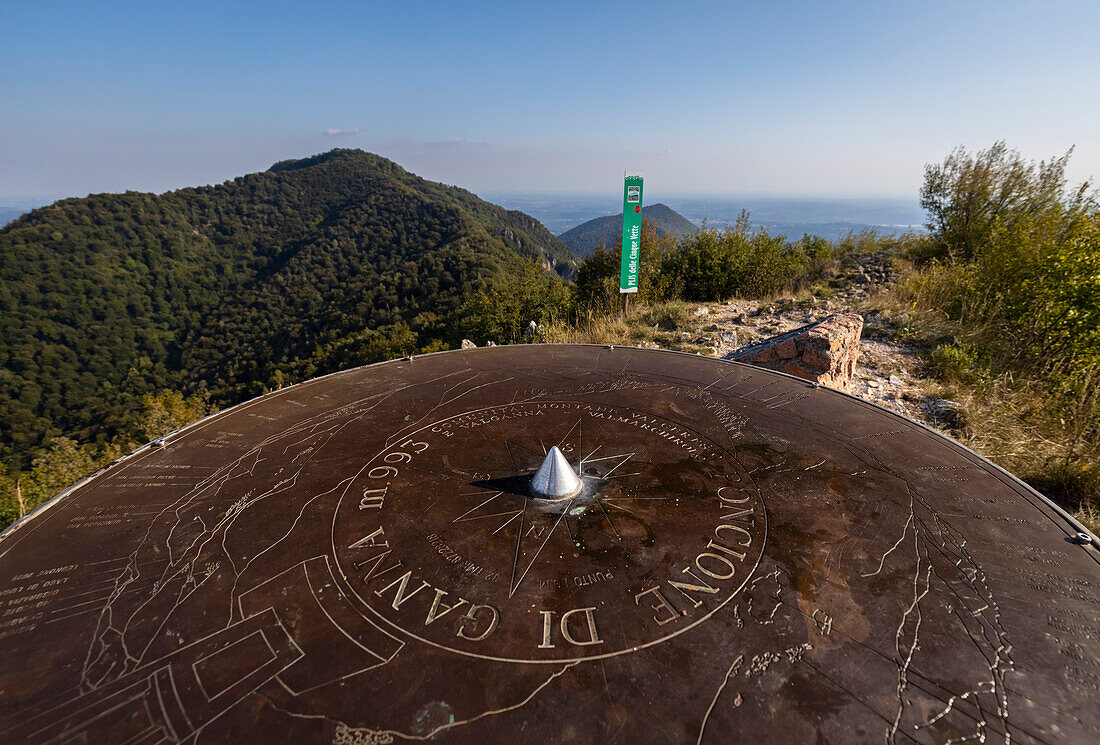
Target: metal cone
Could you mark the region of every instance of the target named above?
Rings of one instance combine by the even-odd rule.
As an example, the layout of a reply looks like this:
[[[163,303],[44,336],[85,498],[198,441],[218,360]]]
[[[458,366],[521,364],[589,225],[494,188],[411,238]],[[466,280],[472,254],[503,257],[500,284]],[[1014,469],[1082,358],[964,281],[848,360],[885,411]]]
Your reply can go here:
[[[562,499],[574,496],[581,490],[581,481],[557,446],[553,446],[531,480],[531,490],[534,496],[549,499]]]

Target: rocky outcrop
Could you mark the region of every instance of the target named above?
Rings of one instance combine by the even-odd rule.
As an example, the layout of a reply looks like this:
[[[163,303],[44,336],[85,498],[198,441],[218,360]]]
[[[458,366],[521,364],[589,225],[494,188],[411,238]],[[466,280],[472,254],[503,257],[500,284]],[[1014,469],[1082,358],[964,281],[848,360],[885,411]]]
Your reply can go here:
[[[813,323],[736,350],[725,356],[726,359],[747,363],[790,374],[840,390],[849,390],[859,351],[859,343],[863,325],[863,318],[854,312],[830,316],[819,322]]]
[[[888,254],[883,253],[873,254],[851,254],[843,258],[837,270],[827,270],[824,275],[835,291],[825,302],[827,308],[842,309],[897,284],[899,277]]]

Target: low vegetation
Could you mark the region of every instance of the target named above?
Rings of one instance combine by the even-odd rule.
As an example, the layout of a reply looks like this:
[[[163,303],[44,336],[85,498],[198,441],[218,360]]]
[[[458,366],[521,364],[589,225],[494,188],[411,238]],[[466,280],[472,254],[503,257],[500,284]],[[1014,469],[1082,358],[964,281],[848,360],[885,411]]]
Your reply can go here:
[[[957,149],[940,165],[928,166],[921,198],[930,214],[930,240],[909,254],[920,271],[897,293],[895,310],[903,306],[911,333],[929,347],[929,369],[942,384],[944,393],[963,405],[968,423],[958,434],[965,442],[1072,509],[1096,531],[1100,503],[1100,210],[1087,183],[1068,189],[1064,173],[1069,154],[1043,163],[1028,163],[1001,143],[974,155]]]
[[[205,396],[198,395],[187,398],[175,391],[163,391],[158,394],[148,394],[142,398],[128,434],[104,443],[80,442],[65,436],[52,438],[47,446],[37,451],[29,469],[12,472],[0,465],[0,525],[7,525],[22,517],[63,489],[138,447],[216,411]]]

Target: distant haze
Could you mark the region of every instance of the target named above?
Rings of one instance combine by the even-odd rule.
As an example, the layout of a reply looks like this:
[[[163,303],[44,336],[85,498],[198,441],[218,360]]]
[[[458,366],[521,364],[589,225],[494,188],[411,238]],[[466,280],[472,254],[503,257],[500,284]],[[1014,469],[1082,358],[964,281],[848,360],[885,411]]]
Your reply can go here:
[[[832,199],[818,198],[790,198],[742,196],[719,197],[692,195],[651,195],[646,191],[648,203],[662,202],[696,224],[719,228],[732,226],[743,210],[747,210],[753,227],[766,227],[771,234],[784,234],[797,239],[804,233],[812,233],[828,238],[838,238],[850,231],[870,227],[885,233],[921,230],[925,217],[916,199],[863,198]],[[510,193],[486,192],[481,197],[508,208],[520,210],[537,218],[552,232],[558,235],[595,217],[619,214],[621,210],[621,195]]]
[[[647,204],[663,202],[697,225],[705,224],[719,229],[732,226],[742,211],[747,209],[753,227],[766,229],[772,234],[784,234],[791,238],[799,238],[806,232],[832,239],[841,237],[850,231],[870,227],[885,233],[921,230],[925,217],[916,199],[865,198],[786,198],[748,195],[738,196],[662,195],[659,190],[646,190]],[[577,193],[485,192],[479,195],[490,202],[532,215],[557,235],[596,217],[620,214],[622,207],[621,191],[609,191],[605,194]],[[28,197],[0,204],[0,227],[33,208],[52,203],[54,198],[44,197]]]

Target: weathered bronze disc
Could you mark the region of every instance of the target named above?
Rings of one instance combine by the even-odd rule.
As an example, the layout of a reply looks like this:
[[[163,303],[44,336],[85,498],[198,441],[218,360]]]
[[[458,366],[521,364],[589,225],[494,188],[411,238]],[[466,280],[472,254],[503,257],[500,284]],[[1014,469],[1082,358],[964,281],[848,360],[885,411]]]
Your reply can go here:
[[[1100,737],[1100,552],[1071,520],[1034,491],[988,462],[922,426],[843,394],[761,369],[687,355],[625,348],[557,345],[488,348],[444,353],[361,368],[283,389],[196,423],[116,463],[14,526],[0,542],[0,743],[279,742],[351,744],[406,742],[1096,743]]]

